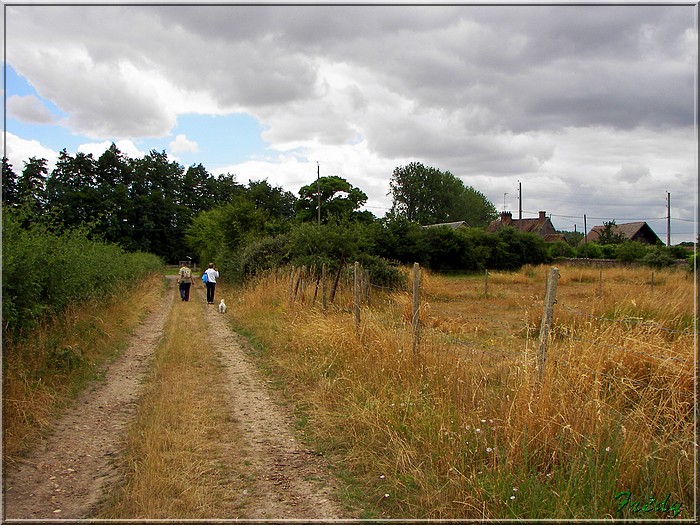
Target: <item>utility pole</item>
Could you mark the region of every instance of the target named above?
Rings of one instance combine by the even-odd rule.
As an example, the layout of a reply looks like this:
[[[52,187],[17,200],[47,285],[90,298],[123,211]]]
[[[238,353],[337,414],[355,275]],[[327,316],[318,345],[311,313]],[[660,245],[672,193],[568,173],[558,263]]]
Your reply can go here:
[[[670,192],[667,192],[667,243],[666,241],[667,247],[671,247],[671,206],[670,201],[671,203],[671,197]]]
[[[518,229],[522,231],[522,191],[520,179],[518,181]]]
[[[584,225],[584,244],[587,243],[587,234],[588,230],[587,229],[586,214],[583,215]]]
[[[320,180],[320,166],[317,160],[317,222],[320,227],[321,221],[321,203]]]
[[[504,191],[503,198],[503,210],[505,213],[506,209],[506,195],[509,193],[505,192]]]

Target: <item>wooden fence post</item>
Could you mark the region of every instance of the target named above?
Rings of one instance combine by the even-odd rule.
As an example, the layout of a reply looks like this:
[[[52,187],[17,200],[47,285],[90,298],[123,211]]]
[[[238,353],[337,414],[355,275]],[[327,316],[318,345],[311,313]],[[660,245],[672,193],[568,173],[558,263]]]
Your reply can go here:
[[[602,270],[600,270],[599,273],[599,279],[598,296],[601,297],[602,297]]]
[[[654,288],[654,273],[652,270],[651,275],[651,289],[653,292]]]
[[[544,309],[540,331],[540,343],[537,363],[538,365],[538,380],[541,382],[543,374],[548,346],[554,307],[556,301],[557,281],[560,275],[559,270],[555,267],[551,267],[547,281]]]
[[[336,276],[330,292],[330,302],[333,303],[335,296],[342,269],[345,263],[345,259],[344,254],[341,254],[341,258]]]
[[[326,274],[327,270],[326,263],[323,263],[322,268],[322,277],[321,275],[322,283],[322,305],[324,312],[327,308],[327,291]]]
[[[312,301],[312,306],[314,306],[318,293],[321,276],[320,272],[319,274],[316,274],[316,281],[314,293]],[[317,269],[314,265],[314,274],[317,270]]]
[[[294,299],[294,283],[295,279],[296,269],[293,265],[291,268],[289,283],[289,290],[288,301],[290,306],[293,303]]]
[[[484,295],[487,296],[488,296],[488,279],[489,273],[487,269],[485,271],[485,288]]]
[[[355,328],[359,333],[360,323],[360,263],[357,261],[355,261],[354,266],[354,308]]]
[[[414,263],[413,272],[413,291],[412,314],[412,327],[413,331],[412,348],[412,352],[413,358],[417,360],[418,356],[418,346],[420,335],[420,317],[419,313],[420,305],[420,267],[419,263]]]

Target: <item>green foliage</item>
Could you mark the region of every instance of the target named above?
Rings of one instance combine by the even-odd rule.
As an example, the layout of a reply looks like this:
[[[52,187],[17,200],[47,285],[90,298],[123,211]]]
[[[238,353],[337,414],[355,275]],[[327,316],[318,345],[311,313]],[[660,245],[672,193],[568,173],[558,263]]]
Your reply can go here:
[[[18,182],[18,178],[12,166],[6,157],[3,157],[2,162],[2,202],[3,206],[14,206],[19,204]]]
[[[618,258],[618,249],[621,244],[604,244],[600,245],[602,256],[602,258],[607,259],[614,259]]]
[[[290,262],[289,253],[289,237],[285,234],[281,234],[273,237],[267,237],[250,242],[242,249],[239,260],[240,273],[244,276],[254,276],[264,271],[284,266]]]
[[[551,243],[548,247],[550,257],[555,258],[570,258],[575,257],[575,251],[569,243],[561,241],[556,241],[558,242]]]
[[[321,177],[316,181],[301,188],[299,192],[300,197],[296,204],[298,219],[305,222],[312,221],[318,222],[318,201],[320,192],[321,223],[327,223],[330,219],[341,220],[352,219],[355,213],[367,200],[367,195],[344,179],[337,176]]]
[[[461,180],[449,172],[443,172],[435,168],[425,166],[416,161],[405,166],[395,168],[389,186],[393,201],[391,213],[395,216],[400,216],[423,225],[460,221],[465,221],[471,226],[485,226],[496,217],[495,207],[484,195],[470,187],[466,187]]]
[[[623,262],[630,262],[638,260],[644,257],[647,252],[647,246],[637,241],[627,241],[617,246],[617,259]]]
[[[521,232],[511,227],[500,228],[496,234],[499,241],[499,246],[507,255],[505,258],[499,257],[498,263],[493,263],[489,268],[504,270],[516,270],[527,264],[536,265],[551,262],[551,257],[549,254],[545,241],[540,237],[534,234]]]
[[[45,224],[36,221],[25,227],[27,208],[15,210],[3,208],[2,284],[4,335],[16,334],[31,327],[42,318],[49,315],[57,315],[70,303],[90,298],[101,298],[114,293],[117,289],[154,271],[162,271],[162,260],[153,255],[140,253],[129,254],[117,245],[91,240],[86,229],[77,228],[63,231],[58,231]]]
[[[599,244],[593,242],[589,242],[581,245],[577,250],[577,257],[580,258],[598,259],[602,258],[603,253],[601,248]]]
[[[603,223],[603,227],[601,231],[597,240],[597,243],[601,245],[616,244],[620,244],[624,242],[626,238],[625,238],[624,234],[620,233],[614,220],[612,221]]]
[[[675,258],[670,255],[666,250],[656,248],[651,250],[641,258],[640,262],[647,266],[658,269],[666,267],[674,266],[676,262]]]

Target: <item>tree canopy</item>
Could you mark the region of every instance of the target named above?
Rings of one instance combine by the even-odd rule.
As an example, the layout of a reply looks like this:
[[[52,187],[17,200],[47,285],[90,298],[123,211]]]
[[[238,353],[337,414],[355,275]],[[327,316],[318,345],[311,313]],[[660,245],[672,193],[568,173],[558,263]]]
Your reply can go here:
[[[302,187],[299,191],[300,196],[296,206],[298,219],[303,222],[314,221],[318,219],[319,199],[320,192],[320,214],[322,223],[328,222],[329,218],[344,219],[351,219],[356,214],[360,207],[366,203],[367,195],[361,190],[353,186],[346,180],[338,176],[325,176],[312,183]]]
[[[495,206],[481,193],[470,187],[465,186],[461,180],[448,171],[444,172],[432,167],[427,167],[417,161],[394,169],[389,186],[389,192],[393,200],[391,211],[393,215],[417,222],[422,225],[461,221],[465,221],[471,226],[485,226],[497,216]]]

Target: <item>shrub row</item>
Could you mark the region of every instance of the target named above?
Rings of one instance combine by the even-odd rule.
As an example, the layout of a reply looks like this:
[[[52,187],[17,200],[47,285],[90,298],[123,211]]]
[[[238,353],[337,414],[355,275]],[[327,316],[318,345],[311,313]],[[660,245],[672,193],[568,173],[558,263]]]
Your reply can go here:
[[[2,286],[3,340],[35,326],[40,320],[60,313],[68,304],[84,300],[111,296],[123,287],[155,271],[162,271],[163,261],[155,255],[142,253],[127,253],[117,245],[91,239],[87,230],[83,228],[61,231],[36,221],[28,223],[17,210],[3,209]]]

